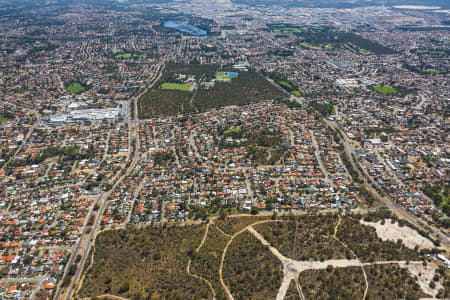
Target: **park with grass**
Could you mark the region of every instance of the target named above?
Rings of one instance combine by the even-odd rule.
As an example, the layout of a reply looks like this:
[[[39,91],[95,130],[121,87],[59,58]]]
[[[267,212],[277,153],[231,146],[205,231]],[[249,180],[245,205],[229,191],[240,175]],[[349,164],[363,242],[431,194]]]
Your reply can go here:
[[[191,85],[186,83],[181,84],[177,83],[164,83],[160,85],[159,88],[165,90],[171,90],[184,91],[189,92],[191,88]]]
[[[5,111],[0,112],[0,123],[9,122],[7,121],[11,120],[15,118],[15,116],[9,112],[5,110]]]
[[[78,83],[73,83],[68,86],[67,85],[67,89],[70,93],[75,94],[79,94],[83,93],[86,89],[82,84]]]
[[[132,55],[131,53],[121,53],[123,54],[118,54],[114,57],[117,59],[129,59],[133,56]]]
[[[399,92],[396,89],[390,86],[380,85],[376,85],[371,88],[378,93],[385,95],[395,95]]]
[[[415,53],[420,55],[421,54],[427,54],[432,55],[445,56],[449,54],[449,52],[445,50],[433,50],[419,49],[415,51]]]
[[[285,75],[278,72],[269,72],[265,74],[267,76],[274,81],[285,90],[290,93],[297,97],[301,97],[302,96],[302,92],[291,82],[288,79]]]
[[[147,55],[146,54],[132,53],[120,53],[116,55],[115,54],[114,58],[119,59],[126,60],[138,58],[141,59],[146,59],[147,57]]]
[[[433,75],[437,75],[441,73],[439,70],[431,69],[422,69],[421,72],[425,74]]]

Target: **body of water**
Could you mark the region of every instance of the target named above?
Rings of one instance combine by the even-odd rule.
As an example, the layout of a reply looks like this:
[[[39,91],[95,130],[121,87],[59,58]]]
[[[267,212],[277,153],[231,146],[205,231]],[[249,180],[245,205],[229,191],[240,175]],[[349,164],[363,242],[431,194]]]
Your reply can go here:
[[[184,33],[195,36],[206,36],[207,32],[204,30],[195,26],[191,25],[186,22],[180,21],[167,21],[165,22],[164,23],[164,27],[175,29]]]

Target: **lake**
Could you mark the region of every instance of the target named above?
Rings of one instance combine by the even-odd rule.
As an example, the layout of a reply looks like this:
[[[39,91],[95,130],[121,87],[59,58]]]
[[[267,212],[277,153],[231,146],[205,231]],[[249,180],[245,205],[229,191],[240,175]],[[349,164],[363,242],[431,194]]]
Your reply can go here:
[[[165,22],[164,23],[164,27],[169,28],[175,29],[184,33],[186,33],[193,36],[206,36],[207,32],[204,30],[195,26],[191,25],[186,22],[182,21],[167,21]]]

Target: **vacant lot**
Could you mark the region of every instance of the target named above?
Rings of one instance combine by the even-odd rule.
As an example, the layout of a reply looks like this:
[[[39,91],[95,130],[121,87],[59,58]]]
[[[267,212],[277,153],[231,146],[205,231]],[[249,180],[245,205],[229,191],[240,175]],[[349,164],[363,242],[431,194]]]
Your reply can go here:
[[[190,100],[192,94],[184,91],[176,90],[171,90],[156,88],[149,90],[139,101],[138,105],[139,111],[139,117],[143,118],[174,115],[180,113],[189,113],[196,112]]]

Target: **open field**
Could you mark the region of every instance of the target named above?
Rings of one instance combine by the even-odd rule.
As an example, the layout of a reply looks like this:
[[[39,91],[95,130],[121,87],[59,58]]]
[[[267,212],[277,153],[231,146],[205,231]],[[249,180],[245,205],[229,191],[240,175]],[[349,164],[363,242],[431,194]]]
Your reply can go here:
[[[414,51],[416,52],[414,53],[419,54],[425,54],[438,55],[443,56],[448,55],[448,52],[445,50],[425,50],[419,49]]]
[[[132,55],[131,53],[122,53],[124,54],[119,54],[114,57],[117,59],[129,59],[133,56]]]
[[[278,83],[284,87],[291,89],[294,89],[293,85],[286,81],[281,81]]]
[[[74,83],[70,85],[67,88],[68,91],[73,94],[79,94],[85,91],[86,90],[84,86],[83,86],[79,83]]]
[[[385,295],[385,300],[406,297],[410,299],[445,293],[442,288],[444,281],[448,282],[448,272],[440,272],[436,277],[437,269],[434,263],[424,264],[425,257],[416,250],[406,247],[401,240],[395,242],[380,240],[374,227],[360,224],[362,215],[339,216],[334,214],[283,216],[276,218],[257,216],[237,216],[211,219],[209,224],[165,227],[132,228],[105,231],[97,237],[94,253],[94,264],[87,270],[79,296],[84,298],[109,294],[130,299],[186,299],[226,299],[230,294],[236,299],[274,299],[279,296],[285,299],[299,299],[299,291],[308,299],[361,299],[363,294],[367,293],[366,299],[379,299],[380,295]],[[382,220],[386,213],[374,213],[365,217],[372,221]],[[408,228],[410,236],[420,234]],[[437,277],[434,286],[430,289],[430,282]]]
[[[437,75],[441,73],[439,70],[429,69],[422,69],[421,72],[427,74],[433,75]]]
[[[388,86],[375,85],[374,87],[373,85],[373,90],[379,93],[386,95],[394,95],[398,93],[396,89],[392,87]]]
[[[190,84],[186,84],[168,83],[164,83],[158,88],[166,90],[174,90],[185,91],[189,91],[191,87],[191,85]]]
[[[121,60],[139,59],[144,59],[148,58],[148,55],[144,53],[140,53],[138,52],[136,53],[122,53],[116,54],[113,58]]]
[[[295,85],[291,82],[290,82],[286,76],[280,73],[276,72],[269,72],[265,74],[267,76],[273,80],[285,90],[295,96],[300,97],[302,94],[300,90],[299,91]]]
[[[354,215],[350,215],[343,219],[336,237],[346,244],[349,248],[353,250],[357,257],[364,262],[371,262],[379,260],[387,261],[410,260],[420,260],[421,256],[418,251],[409,248],[405,246],[401,239],[395,241],[389,240],[383,241],[378,235],[374,227],[364,225],[360,223],[362,216]],[[415,234],[420,237],[418,233]]]
[[[302,94],[299,90],[295,90],[291,92],[294,96],[299,97],[303,96],[302,95]]]

